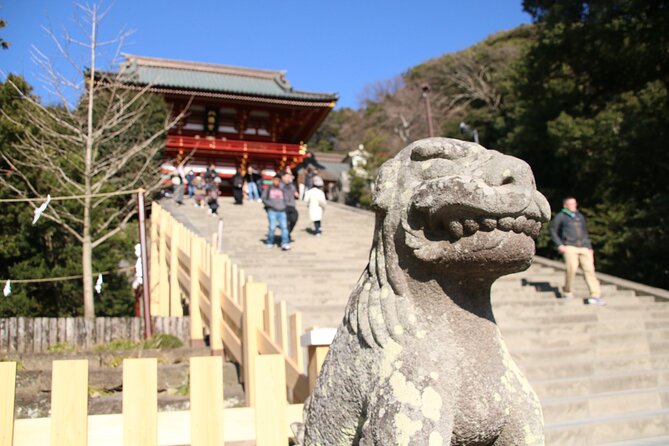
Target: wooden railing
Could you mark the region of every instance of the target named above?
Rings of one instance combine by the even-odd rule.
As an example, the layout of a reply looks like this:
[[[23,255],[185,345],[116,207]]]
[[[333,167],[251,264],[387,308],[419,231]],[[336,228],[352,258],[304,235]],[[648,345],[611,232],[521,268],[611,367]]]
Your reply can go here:
[[[190,359],[190,411],[157,412],[157,362],[155,358],[125,359],[123,363],[123,409],[121,414],[101,415],[88,415],[88,362],[84,360],[54,361],[52,369],[51,416],[47,418],[14,420],[16,362],[0,362],[0,446],[28,446],[49,444],[53,446],[105,446],[109,445],[144,446],[170,445],[219,446],[227,442],[255,442],[258,446],[285,445],[291,435],[289,423],[302,418],[302,404],[288,404],[283,383],[284,359],[279,355],[264,355],[255,357],[255,371],[256,403],[253,407],[224,409],[223,390],[223,370],[221,357],[195,357]]]
[[[183,314],[183,308],[187,306],[191,320],[191,343],[195,346],[204,345],[204,335],[208,335],[212,355],[224,355],[239,364],[246,394],[247,405],[252,406],[255,400],[255,358],[259,355],[282,355],[284,359],[286,386],[289,400],[294,403],[301,403],[308,395],[310,381],[305,372],[304,358],[305,353],[300,343],[302,333],[301,314],[296,313],[288,317],[284,300],[275,304],[273,294],[265,284],[256,282],[224,254],[216,252],[216,235],[212,234],[212,243],[198,235],[178,221],[158,204],[153,202],[151,222],[151,271],[150,278],[152,315],[179,316]],[[309,369],[311,374],[318,373],[324,354],[314,355],[310,352],[310,357],[319,358]],[[313,347],[309,349],[319,348],[327,350],[327,346]]]

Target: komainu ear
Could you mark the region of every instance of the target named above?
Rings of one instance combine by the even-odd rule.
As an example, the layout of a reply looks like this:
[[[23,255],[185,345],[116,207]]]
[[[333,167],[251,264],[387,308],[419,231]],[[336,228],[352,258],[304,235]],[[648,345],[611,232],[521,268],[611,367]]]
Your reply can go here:
[[[374,185],[372,207],[373,210],[379,210],[388,211],[392,205],[397,185],[397,177],[399,168],[399,164],[394,158],[384,163],[379,170],[377,178]]]

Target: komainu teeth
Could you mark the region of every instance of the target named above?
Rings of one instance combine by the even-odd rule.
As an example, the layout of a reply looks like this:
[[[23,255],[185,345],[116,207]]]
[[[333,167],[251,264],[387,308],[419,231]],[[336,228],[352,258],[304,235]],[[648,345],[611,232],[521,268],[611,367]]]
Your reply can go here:
[[[501,230],[504,231],[508,231],[512,229],[514,221],[514,218],[510,217],[504,217],[500,219],[499,219],[497,227]]]
[[[463,222],[464,234],[467,235],[471,235],[475,233],[479,230],[479,225],[475,220],[471,219],[467,219]]]
[[[449,225],[449,230],[451,237],[457,240],[464,236],[464,229],[462,224],[458,221],[451,221]]]
[[[497,220],[495,219],[489,218],[485,218],[480,221],[479,225],[479,229],[482,231],[487,231],[485,232],[493,231],[497,226]]]
[[[541,230],[542,225],[541,222],[537,221],[535,221],[533,225],[532,229],[529,235],[534,238],[536,238],[538,237]]]
[[[527,219],[526,217],[521,215],[521,216],[517,217],[513,223],[512,228],[515,233],[519,233],[523,232],[526,222],[527,224]]]

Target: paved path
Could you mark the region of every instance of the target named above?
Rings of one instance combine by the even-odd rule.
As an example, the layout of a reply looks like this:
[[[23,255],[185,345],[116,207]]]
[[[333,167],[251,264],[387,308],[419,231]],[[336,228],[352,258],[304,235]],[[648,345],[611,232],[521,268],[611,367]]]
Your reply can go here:
[[[275,300],[287,300],[289,312],[300,310],[303,314],[303,326],[337,326],[341,320],[344,307],[351,291],[367,264],[374,226],[374,214],[329,202],[323,219],[323,236],[317,237],[306,231],[312,227],[306,207],[302,202],[298,203],[299,219],[292,235],[291,251],[284,252],[277,246],[270,250],[263,245],[267,229],[266,214],[261,203],[245,201],[241,206],[234,205],[231,197],[221,197],[219,212],[223,221],[223,250],[236,263],[257,281],[266,283],[275,294]],[[194,207],[189,200],[175,212],[176,207],[172,199],[164,199],[160,204],[179,220],[199,233],[211,237],[217,230],[218,218],[207,213],[206,209]]]

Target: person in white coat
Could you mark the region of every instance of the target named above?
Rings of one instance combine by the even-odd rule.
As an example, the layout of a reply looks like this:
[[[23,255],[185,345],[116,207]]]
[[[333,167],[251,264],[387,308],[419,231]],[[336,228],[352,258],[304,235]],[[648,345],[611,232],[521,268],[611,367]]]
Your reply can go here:
[[[304,200],[308,207],[310,220],[314,223],[314,236],[320,236],[322,232],[321,229],[321,223],[326,203],[326,198],[323,191],[324,183],[321,177],[315,176],[312,180],[312,187],[305,193]]]

